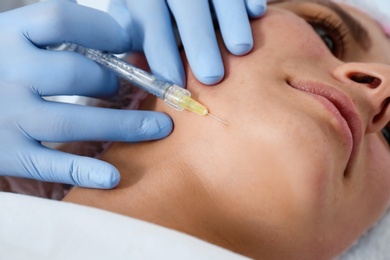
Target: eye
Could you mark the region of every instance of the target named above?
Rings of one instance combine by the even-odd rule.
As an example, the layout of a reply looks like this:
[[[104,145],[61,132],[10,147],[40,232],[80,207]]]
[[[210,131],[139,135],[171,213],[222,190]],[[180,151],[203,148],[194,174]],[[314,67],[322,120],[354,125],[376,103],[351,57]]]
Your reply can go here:
[[[313,27],[313,28],[315,31],[321,38],[327,46],[328,48],[332,53],[336,53],[337,51],[337,47],[334,39],[327,31],[322,28],[314,26]]]
[[[306,18],[307,22],[312,26],[314,31],[317,33],[324,43],[334,56],[340,59],[342,58],[345,50],[345,36],[346,34],[343,29],[344,27],[342,24],[334,20],[331,16],[322,17]]]
[[[381,131],[388,144],[390,145],[390,130],[386,127],[381,130]]]

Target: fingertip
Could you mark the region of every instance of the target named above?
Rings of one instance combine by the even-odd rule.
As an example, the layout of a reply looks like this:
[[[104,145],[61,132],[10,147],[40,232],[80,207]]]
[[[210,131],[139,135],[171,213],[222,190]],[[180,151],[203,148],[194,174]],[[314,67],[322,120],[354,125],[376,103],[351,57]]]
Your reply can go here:
[[[243,55],[244,55],[250,52],[253,46],[253,43],[242,43],[240,44],[234,44],[228,47],[229,51],[233,54],[238,56]]]
[[[120,179],[120,174],[118,170],[112,165],[106,162],[99,160],[87,157],[79,157],[70,156],[70,165],[68,165],[70,172],[70,176],[69,176],[71,180],[70,184],[82,187],[100,189],[110,189],[115,187],[119,183]]]
[[[224,69],[223,64],[215,61],[209,63],[215,65],[211,67],[201,67],[201,68],[200,72],[194,69],[194,73],[197,79],[202,83],[206,85],[214,85],[218,83],[223,79],[224,75]]]
[[[165,52],[161,53],[160,49],[155,46],[149,46],[145,50],[146,58],[147,60],[153,75],[157,76],[156,77],[179,86],[185,86],[186,78],[184,69],[182,61],[179,53],[177,49],[173,49],[167,48]],[[175,43],[169,43],[172,45]]]
[[[169,78],[172,80],[171,83],[175,84],[181,87],[185,87],[186,85],[186,76],[184,72],[184,71],[178,74],[170,76]]]
[[[251,18],[255,18],[260,17],[266,12],[267,7],[266,0],[247,0],[247,10],[248,14]]]
[[[109,164],[103,165],[99,169],[95,169],[89,174],[88,183],[84,186],[91,188],[106,189],[110,189],[115,187],[119,184],[120,178],[120,174],[118,170],[113,166]]]
[[[149,138],[154,139],[159,139],[163,138],[167,136],[172,132],[173,126],[172,120],[167,114],[161,113],[157,113],[155,117],[154,116],[152,121],[151,119],[144,127],[148,130],[154,131],[148,135],[151,137]]]
[[[111,0],[108,7],[108,12],[111,16],[118,24],[119,26],[122,30],[120,33],[120,37],[121,41],[119,41],[121,45],[121,49],[115,53],[122,53],[127,52],[133,49],[134,45],[134,44],[131,37],[131,32],[134,30],[131,28],[132,24],[130,13],[125,2],[121,0]]]
[[[213,76],[210,76],[200,77],[197,79],[201,82],[206,85],[214,85],[218,83],[223,79],[223,75],[217,75]]]
[[[103,50],[111,52],[117,54],[122,54],[128,52],[132,49],[133,45],[130,34],[122,27],[118,24],[117,31],[118,29],[117,34],[116,41],[112,41],[112,42],[111,46],[106,46],[110,48],[108,49],[99,48]]]
[[[172,133],[173,127],[173,122],[171,118],[168,115],[164,114],[163,115],[163,123],[161,129],[163,130],[161,131],[164,137],[170,135]]]
[[[158,112],[146,111],[126,111],[126,118],[118,117],[121,121],[122,128],[112,133],[110,140],[113,140],[125,142],[137,142],[154,140],[161,139],[167,136],[171,133],[173,128],[173,124],[171,118],[167,115],[163,113]]]
[[[132,49],[133,45],[131,38],[129,34],[125,29],[121,28],[120,35],[121,41],[118,41],[118,45],[119,44],[118,50],[114,51],[114,53],[124,53],[129,51]]]

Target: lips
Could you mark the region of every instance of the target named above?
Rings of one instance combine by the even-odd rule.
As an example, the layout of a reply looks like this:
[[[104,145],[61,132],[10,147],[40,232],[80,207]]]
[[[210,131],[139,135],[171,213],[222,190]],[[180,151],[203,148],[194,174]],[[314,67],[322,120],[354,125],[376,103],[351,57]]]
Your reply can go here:
[[[362,122],[354,104],[350,98],[344,93],[332,86],[323,83],[313,82],[288,82],[289,85],[295,89],[308,93],[324,105],[324,106],[334,117],[337,121],[340,127],[340,129],[348,145],[350,145],[350,154],[349,163],[355,158],[357,150],[361,141],[362,131]]]

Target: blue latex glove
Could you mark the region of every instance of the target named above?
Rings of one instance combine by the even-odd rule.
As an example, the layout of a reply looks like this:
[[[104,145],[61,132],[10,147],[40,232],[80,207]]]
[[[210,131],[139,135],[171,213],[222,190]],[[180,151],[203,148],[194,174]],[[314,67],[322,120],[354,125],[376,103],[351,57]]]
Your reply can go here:
[[[111,0],[109,12],[129,32],[133,50],[144,51],[150,67],[154,75],[182,86],[185,84],[184,71],[179,54],[170,16],[171,11],[178,26],[178,31],[190,65],[197,79],[203,83],[210,85],[218,82],[224,77],[224,69],[215,34],[210,9],[213,8],[220,27],[224,42],[230,52],[236,55],[242,55],[247,53],[252,49],[253,40],[248,17],[260,17],[266,11],[266,0],[133,0]]]
[[[119,182],[119,172],[111,164],[91,158],[82,157],[68,154],[42,146],[40,141],[51,142],[63,142],[87,140],[128,141],[138,141],[162,138],[169,134],[172,128],[172,121],[167,115],[153,112],[130,111],[98,108],[46,101],[41,97],[57,95],[75,95],[101,97],[114,93],[119,85],[116,77],[92,61],[77,53],[44,50],[40,47],[67,42],[72,42],[88,47],[118,53],[128,51],[129,39],[127,34],[110,15],[69,1],[49,1],[31,5],[0,14],[0,33],[1,37],[0,62],[0,175],[15,176],[96,188],[111,188]]]

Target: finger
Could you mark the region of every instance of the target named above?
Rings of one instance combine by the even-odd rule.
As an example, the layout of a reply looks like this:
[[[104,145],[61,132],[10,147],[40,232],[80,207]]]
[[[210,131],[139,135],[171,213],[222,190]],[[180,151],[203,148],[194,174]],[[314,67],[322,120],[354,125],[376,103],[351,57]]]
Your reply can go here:
[[[27,48],[21,43],[15,43],[13,48],[19,50],[18,54],[9,59],[7,65],[4,69],[5,71],[3,79],[17,85],[31,88],[38,95],[42,96],[65,95],[74,95],[94,97],[106,97],[116,93],[119,85],[117,77],[106,69],[89,59],[80,54],[67,51],[56,51],[31,48]],[[20,46],[14,46],[19,44]]]
[[[125,52],[131,46],[130,39],[124,29],[108,14],[98,10],[66,1],[49,1],[28,6],[18,12],[13,13],[13,15],[23,16],[22,27],[22,33],[35,44],[39,46],[47,46],[67,42],[76,43],[86,47],[118,53]]]
[[[175,18],[183,45],[190,65],[197,79],[206,84],[210,85],[219,82],[223,77],[224,73],[224,69],[213,25],[209,4],[207,0],[188,1],[178,0],[167,0],[170,8]],[[186,13],[182,11],[186,9]]]
[[[26,86],[33,86],[39,95],[43,96],[66,95],[76,95],[92,97],[105,97],[110,96],[116,92],[119,86],[117,77],[112,73],[98,64],[80,54],[67,51],[35,50],[33,59],[40,61],[33,67],[29,69],[24,69],[25,73],[15,80]],[[20,57],[17,59],[31,59],[31,53],[28,57]],[[27,62],[20,61],[20,64],[30,64],[31,62]],[[41,72],[45,72],[44,76]]]
[[[266,11],[266,7],[267,5],[266,0],[245,0],[246,7],[248,14],[251,18],[256,18],[262,16]]]
[[[7,163],[2,163],[0,169],[9,176],[13,176],[34,179],[42,181],[65,183],[78,186],[94,188],[101,188],[105,189],[112,188],[118,184],[120,179],[120,175],[117,169],[108,163],[91,158],[73,155],[50,149],[42,146],[38,143],[31,140],[27,141],[25,140],[14,143],[15,147],[18,143],[23,145],[23,149],[11,149],[6,153],[2,154],[2,161]],[[15,153],[9,152],[10,151],[15,151]]]
[[[129,8],[132,8],[132,23],[128,31],[132,39],[135,39],[133,48],[137,49],[137,45],[142,47],[152,72],[156,77],[163,79],[181,86],[185,86],[185,75],[176,40],[174,35],[169,11],[165,1],[145,0],[142,1],[134,0],[139,2],[132,4],[132,1],[128,1]]]
[[[172,127],[172,121],[166,114],[147,111],[138,111],[120,110],[92,107],[46,101],[42,101],[35,105],[35,110],[29,111],[32,114],[23,118],[18,121],[20,128],[32,138],[36,140],[50,142],[89,141],[111,141],[134,142],[158,139],[162,138],[170,134]]]
[[[250,25],[244,1],[230,0],[213,0],[213,4],[214,8],[220,27],[224,42],[228,50],[232,53],[236,55],[242,55],[248,53],[252,49],[253,45],[253,39]]]
[[[130,12],[127,6],[127,4],[125,0],[110,0],[109,6],[108,9],[108,13],[127,31],[131,33],[131,21]]]

